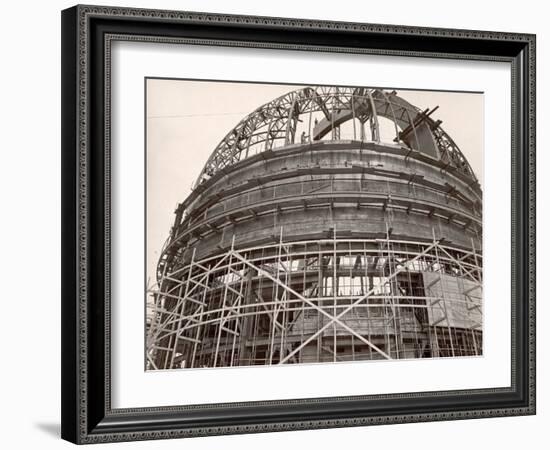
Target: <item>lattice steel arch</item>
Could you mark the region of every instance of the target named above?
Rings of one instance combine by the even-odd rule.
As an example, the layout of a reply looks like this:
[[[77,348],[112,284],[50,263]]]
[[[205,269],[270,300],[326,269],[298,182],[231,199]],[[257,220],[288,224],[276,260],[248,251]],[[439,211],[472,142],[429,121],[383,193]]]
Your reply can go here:
[[[435,121],[429,117],[437,108],[422,110],[404,100],[394,91],[388,92],[383,90],[360,87],[315,86],[302,88],[283,95],[261,106],[241,120],[221,141],[207,161],[196,183],[198,185],[216,173],[253,154],[270,151],[279,146],[286,146],[296,143],[296,125],[298,121],[309,120],[308,141],[313,141],[321,139],[346,121],[357,120],[363,124],[369,121],[372,140],[380,142],[378,117],[387,118],[395,124],[395,136],[394,141],[429,154],[433,157],[441,160],[477,181],[475,174],[467,160],[453,140],[441,127],[441,121]],[[321,113],[325,117],[318,126],[312,126],[310,116],[314,113]],[[359,138],[365,140],[366,135],[362,127]]]

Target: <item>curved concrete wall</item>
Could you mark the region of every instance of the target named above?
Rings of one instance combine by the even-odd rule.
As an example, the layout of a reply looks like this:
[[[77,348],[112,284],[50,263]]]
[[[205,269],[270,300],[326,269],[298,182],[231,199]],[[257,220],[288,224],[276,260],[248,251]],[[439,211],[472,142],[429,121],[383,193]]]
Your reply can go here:
[[[167,251],[168,256],[178,254],[188,260],[191,248],[196,248],[196,256],[202,258],[224,251],[233,243],[238,248],[279,241],[281,230],[285,242],[307,239],[338,237],[383,238],[389,230],[392,238],[421,241],[443,238],[452,245],[463,248],[481,248],[481,192],[476,181],[447,168],[438,160],[404,147],[354,141],[323,141],[312,144],[294,145],[268,152],[241,162],[203,183],[180,207]]]

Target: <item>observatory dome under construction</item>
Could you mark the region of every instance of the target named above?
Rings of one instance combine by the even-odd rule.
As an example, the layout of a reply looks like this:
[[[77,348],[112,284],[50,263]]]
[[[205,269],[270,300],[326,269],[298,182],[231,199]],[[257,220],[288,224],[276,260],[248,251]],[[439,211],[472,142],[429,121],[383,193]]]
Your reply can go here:
[[[149,369],[216,367],[481,355],[482,349],[482,194],[480,184],[466,158],[437,118],[437,108],[415,107],[394,91],[359,87],[312,86],[292,91],[257,108],[230,130],[210,155],[189,196],[178,205],[172,227],[158,264],[152,317],[148,325],[147,364]]]

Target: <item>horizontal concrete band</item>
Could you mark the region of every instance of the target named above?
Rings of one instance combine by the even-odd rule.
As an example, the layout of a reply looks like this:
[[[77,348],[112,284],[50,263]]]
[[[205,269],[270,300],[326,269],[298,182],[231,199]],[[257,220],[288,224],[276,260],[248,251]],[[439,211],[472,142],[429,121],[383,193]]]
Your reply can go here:
[[[462,247],[471,247],[470,237],[478,241],[481,229],[481,221],[474,216],[434,204],[412,202],[404,198],[392,198],[389,204],[386,197],[355,197],[345,194],[341,196],[322,197],[318,196],[307,200],[302,197],[284,202],[268,203],[263,205],[266,209],[253,207],[242,208],[202,221],[179,235],[166,250],[187,242],[199,245],[199,253],[203,254],[207,247],[225,246],[234,234],[237,244],[241,244],[246,235],[256,234],[248,237],[254,241],[263,236],[278,235],[278,227],[284,227],[284,240],[291,241],[307,234],[327,232],[331,229],[335,229],[342,234],[346,231],[355,236],[378,236],[386,234],[388,224],[394,235],[405,238],[415,236],[424,240],[432,238],[432,229],[437,230],[437,235],[446,235],[447,239]]]
[[[218,252],[229,245],[233,238],[238,246],[271,241],[282,226],[285,241],[289,242],[315,236],[322,238],[334,230],[348,237],[383,237],[389,229],[394,237],[405,239],[417,239],[423,242],[431,240],[435,234],[462,248],[481,247],[481,197],[474,180],[447,172],[436,159],[423,157],[411,160],[409,153],[396,146],[367,143],[326,142],[309,146],[301,145],[301,152],[295,147],[262,153],[264,158],[241,162],[231,167],[231,172],[223,176],[217,175],[196,189],[192,195],[193,201],[186,201],[187,211],[179,210],[172,232],[172,237],[165,251],[167,258],[193,246],[201,257]]]
[[[237,188],[233,187],[201,196],[201,202],[197,201],[179,226],[188,227],[188,224],[228,209],[270,199],[275,201],[279,198],[301,195],[305,196],[315,193],[338,193],[345,192],[363,195],[382,193],[381,194],[409,197],[414,200],[422,198],[431,201],[452,205],[456,208],[481,215],[481,206],[478,200],[473,201],[454,186],[447,183],[439,185],[427,182],[422,175],[408,175],[387,171],[383,174],[373,170],[357,172],[354,167],[349,170],[345,168],[337,169],[322,169],[317,173],[312,172],[307,176],[302,175],[303,170],[298,170],[293,173],[284,172],[285,178],[279,176],[277,182],[271,177],[250,179]]]
[[[431,166],[440,173],[444,174],[445,181],[454,180],[475,193],[479,200],[482,194],[479,183],[475,180],[460,172],[448,163],[442,161],[415,150],[399,145],[362,141],[341,141],[322,141],[309,144],[295,144],[251,156],[228,167],[222,168],[208,180],[197,186],[185,201],[181,203],[181,208],[186,209],[200,196],[204,194],[217,183],[222,181],[226,188],[234,182],[230,181],[239,178],[239,173],[244,170],[250,174],[255,172],[250,170],[250,166],[261,167],[257,163],[264,163],[263,169],[264,173],[271,162],[275,162],[280,167],[273,167],[273,174],[277,174],[280,169],[288,169],[284,163],[287,158],[301,158],[304,174],[309,175],[311,170],[322,170],[321,165],[317,166],[317,162],[322,163],[323,153],[330,152],[331,156],[346,154],[345,151],[359,152],[361,158],[358,163],[367,162],[375,156],[392,155],[409,162],[413,161],[425,166]],[[255,173],[254,181],[261,177],[262,173]],[[253,181],[244,177],[243,181]],[[294,168],[299,168],[300,164],[296,164]],[[406,173],[410,174],[411,170],[409,168]],[[347,161],[343,158],[342,165]],[[222,191],[218,188],[213,188],[217,191]],[[363,166],[362,171],[368,168]],[[352,169],[351,165],[347,168]]]

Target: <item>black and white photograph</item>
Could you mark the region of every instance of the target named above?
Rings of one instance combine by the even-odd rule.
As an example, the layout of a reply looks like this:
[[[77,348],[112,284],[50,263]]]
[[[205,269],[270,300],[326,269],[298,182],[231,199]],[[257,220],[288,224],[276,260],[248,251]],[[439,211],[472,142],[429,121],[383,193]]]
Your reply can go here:
[[[146,78],[145,83],[146,238],[145,279],[145,370],[192,369],[223,367],[379,361],[417,359],[484,357],[483,230],[484,92],[415,90],[393,87],[299,85],[181,79]]]

